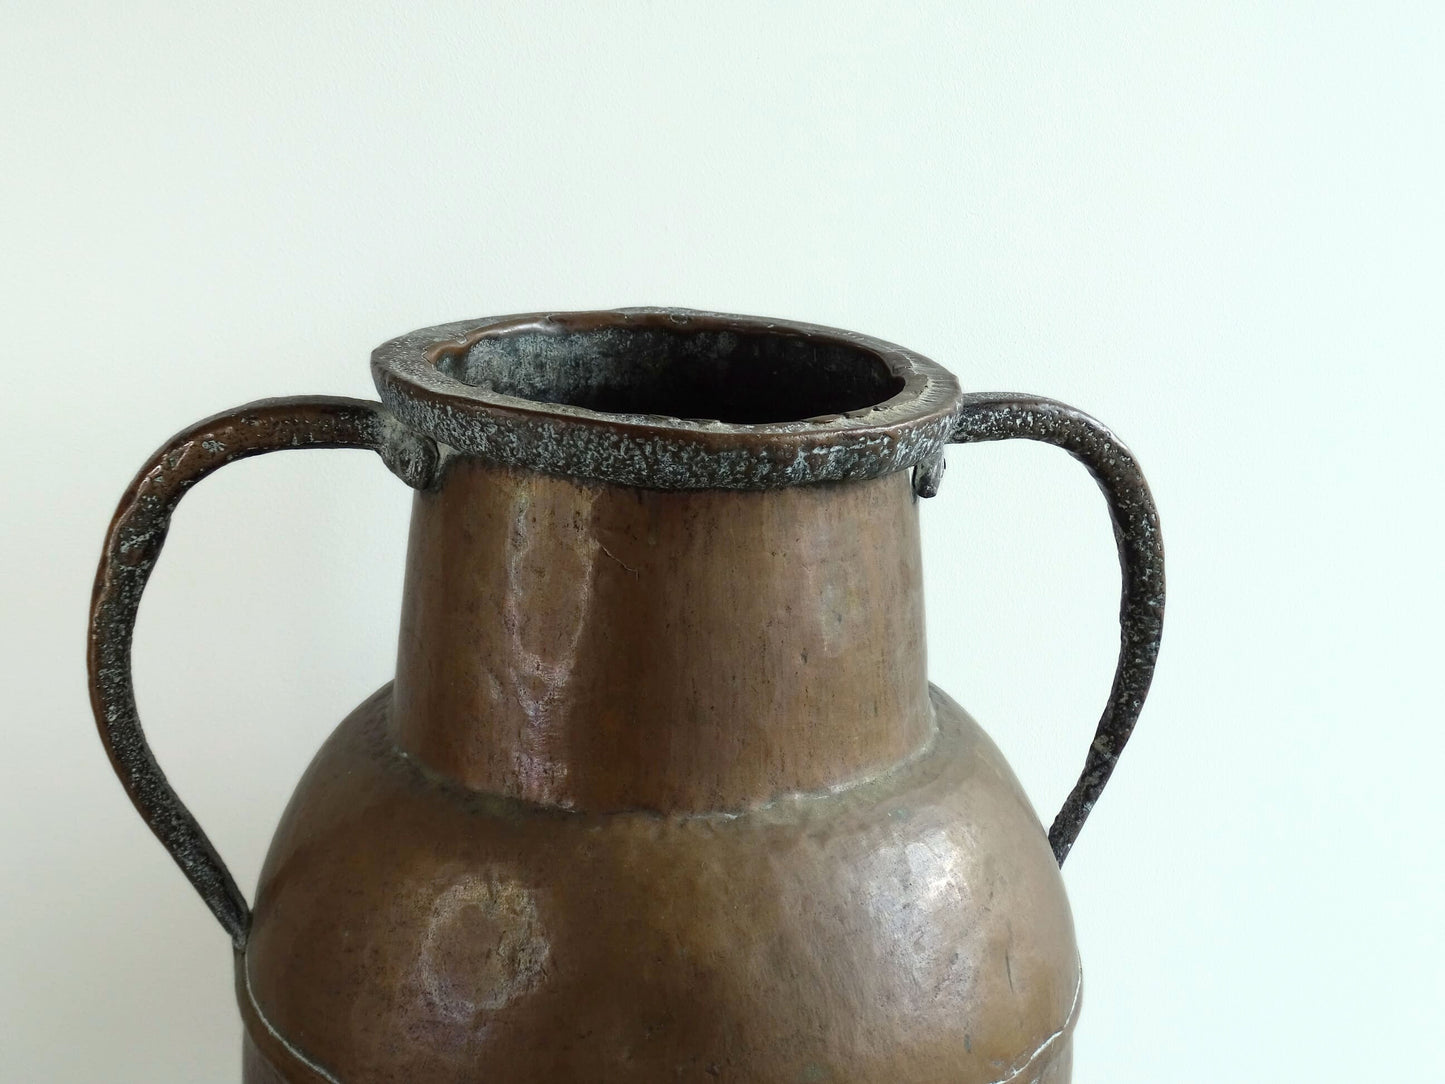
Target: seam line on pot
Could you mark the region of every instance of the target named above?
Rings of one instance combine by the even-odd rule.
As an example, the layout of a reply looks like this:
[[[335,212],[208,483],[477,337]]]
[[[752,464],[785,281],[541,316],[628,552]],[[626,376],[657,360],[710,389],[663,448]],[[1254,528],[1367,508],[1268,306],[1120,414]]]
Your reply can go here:
[[[1024,1073],[1038,1067],[1038,1062],[1058,1040],[1070,1032],[1077,1020],[1082,994],[1082,971],[1080,967],[1072,1004],[1065,1021],[1055,1032],[1048,1036],[1034,1052],[1029,1056],[1028,1060],[1005,1076],[987,1084],[1010,1084],[1015,1081]]]
[[[298,1048],[273,1025],[259,1004],[252,988],[249,967],[249,954],[244,959],[243,973],[247,998],[253,1011],[269,1033],[286,1051],[330,1084],[342,1084],[339,1078]]]
[[[854,776],[829,786],[813,790],[786,792],[757,805],[738,810],[711,810],[686,812],[673,814],[678,821],[706,820],[731,821],[766,812],[786,804],[804,805],[809,802],[841,797],[874,784],[881,785],[937,752],[941,741],[945,738],[938,723],[936,709],[930,696],[929,701],[931,725],[927,740],[900,760],[886,765],[877,773]]]
[[[930,730],[926,740],[900,760],[886,765],[874,775],[862,774],[816,790],[795,791],[779,794],[759,804],[737,809],[695,810],[664,813],[643,807],[614,809],[603,812],[580,810],[565,806],[527,802],[536,808],[565,815],[588,816],[657,816],[681,822],[728,822],[767,812],[786,803],[800,804],[840,797],[875,784],[881,784],[913,767],[938,751],[941,742],[954,735],[945,735],[939,724],[934,695],[938,690],[930,682],[929,693]],[[392,753],[432,782],[448,787],[457,787],[479,794],[490,792],[475,791],[438,771],[410,752],[393,742],[389,748]],[[521,802],[525,799],[508,799]]]

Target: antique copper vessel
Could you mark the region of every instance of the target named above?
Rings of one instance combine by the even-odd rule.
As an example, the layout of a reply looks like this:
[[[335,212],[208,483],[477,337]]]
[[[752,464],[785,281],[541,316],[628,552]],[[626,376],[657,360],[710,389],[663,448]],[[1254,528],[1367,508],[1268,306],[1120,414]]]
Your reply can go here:
[[[1141,709],[1158,649],[1163,609],[1162,551],[1155,508],[1133,457],[1103,425],[1062,404],[1029,396],[964,394],[950,373],[908,350],[852,333],[781,321],[666,309],[505,317],[440,326],[391,340],[372,355],[381,403],[334,398],[269,399],[214,416],[175,436],[142,470],[120,503],[99,568],[88,639],[92,700],[106,751],[134,803],[233,939],[246,1082],[824,1082],[894,1084],[1068,1081],[1082,978],[1059,867],[1109,776]],[[192,485],[229,461],[301,447],[369,447],[415,491],[396,676],[341,723],[304,774],[275,836],[251,907],[153,759],[138,722],[129,669],[133,620],[177,502]],[[1122,648],[1114,685],[1076,786],[1047,834],[995,745],[961,708],[926,680],[918,502],[938,489],[945,445],[1016,437],[1056,443],[1086,464],[1108,498],[1123,567]]]

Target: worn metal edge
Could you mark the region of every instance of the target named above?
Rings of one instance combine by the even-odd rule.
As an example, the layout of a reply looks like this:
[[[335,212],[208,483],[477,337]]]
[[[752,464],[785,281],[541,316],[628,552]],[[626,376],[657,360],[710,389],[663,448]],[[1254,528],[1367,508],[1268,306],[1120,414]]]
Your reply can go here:
[[[860,480],[939,461],[952,430],[961,393],[956,378],[939,364],[897,345],[849,331],[792,321],[679,309],[651,308],[524,314],[454,322],[414,331],[381,344],[372,354],[372,372],[381,398],[404,424],[459,452],[506,465],[648,489],[766,489],[834,481]],[[850,347],[876,355],[905,386],[881,404],[839,415],[791,422],[750,425],[649,415],[605,413],[571,405],[543,403],[490,392],[463,382],[438,369],[437,358],[467,350],[484,337],[530,330],[568,333],[595,328],[630,326],[791,335]]]

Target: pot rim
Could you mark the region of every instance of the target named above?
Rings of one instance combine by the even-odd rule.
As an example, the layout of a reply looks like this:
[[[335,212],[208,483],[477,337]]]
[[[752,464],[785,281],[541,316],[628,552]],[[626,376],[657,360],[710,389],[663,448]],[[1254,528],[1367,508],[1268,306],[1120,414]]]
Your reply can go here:
[[[421,329],[383,343],[372,354],[372,372],[381,398],[401,422],[458,452],[504,464],[612,483],[656,489],[760,489],[877,477],[940,459],[962,394],[955,376],[930,359],[892,343],[849,331],[788,320],[670,308],[628,308],[612,310],[532,313],[459,321]],[[897,390],[884,400],[840,413],[793,420],[752,423],[604,411],[586,406],[524,398],[467,382],[447,370],[483,340],[530,334],[565,336],[619,329],[804,339],[815,345],[859,353],[884,366]]]

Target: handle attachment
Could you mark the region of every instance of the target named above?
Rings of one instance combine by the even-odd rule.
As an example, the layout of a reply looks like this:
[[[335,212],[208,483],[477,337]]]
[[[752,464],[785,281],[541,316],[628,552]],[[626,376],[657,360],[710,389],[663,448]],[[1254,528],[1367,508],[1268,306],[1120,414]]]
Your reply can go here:
[[[1152,680],[1161,639],[1165,598],[1164,554],[1156,507],[1142,472],[1130,451],[1105,425],[1081,411],[1055,400],[1015,394],[964,395],[950,443],[969,443],[1021,438],[1059,446],[1085,465],[1106,496],[1117,542],[1122,576],[1120,620],[1121,648],[1113,684],[1080,776],[1049,830],[1050,844],[1061,867],[1104,788],[1135,726]],[[937,489],[936,476],[926,488]]]
[[[439,456],[435,442],[400,425],[380,403],[337,397],[292,397],[262,400],[204,419],[175,436],[145,464],[122,498],[109,529],[96,580],[90,612],[88,662],[92,708],[111,763],[137,810],[195,887],[240,950],[246,946],[251,910],[218,853],[166,778],[149,748],[138,718],[131,669],[134,626],[142,594],[161,551],[175,507],[193,485],[226,464],[267,452],[296,448],[366,448],[378,453],[389,468],[412,488],[429,489],[438,474]]]

